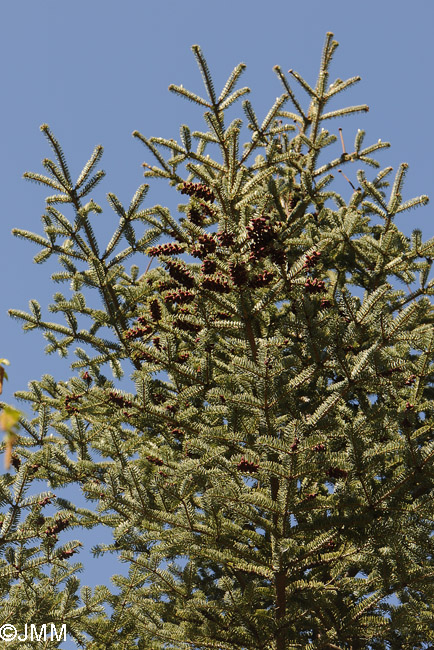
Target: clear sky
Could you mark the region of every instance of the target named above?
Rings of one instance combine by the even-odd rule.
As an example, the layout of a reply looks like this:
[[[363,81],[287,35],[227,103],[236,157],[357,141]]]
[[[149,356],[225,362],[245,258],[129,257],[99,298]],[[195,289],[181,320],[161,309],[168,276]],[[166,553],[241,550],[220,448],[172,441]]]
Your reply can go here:
[[[3,399],[12,402],[14,390],[25,389],[29,381],[49,372],[59,380],[69,377],[68,360],[44,356],[42,335],[37,332],[23,333],[19,324],[7,316],[8,307],[26,309],[29,298],[37,298],[45,311],[55,289],[49,278],[56,264],[34,265],[31,258],[40,249],[9,234],[13,226],[40,232],[45,190],[21,179],[24,170],[42,171],[41,159],[52,154],[38,127],[48,122],[62,145],[74,175],[78,175],[96,143],[106,147],[102,165],[107,173],[102,192],[115,192],[123,202],[128,202],[143,179],[142,162],[150,156],[131,134],[135,128],[147,136],[177,137],[181,123],[202,129],[201,115],[197,107],[167,92],[171,82],[201,93],[201,79],[190,46],[201,44],[218,87],[222,85],[235,65],[242,61],[248,65],[242,83],[252,88],[251,100],[259,116],[264,116],[282,89],[272,69],[276,63],[285,71],[292,67],[314,83],[326,32],[331,30],[340,44],[334,59],[331,79],[362,75],[362,83],[340,97],[348,104],[368,103],[371,112],[340,123],[330,123],[330,130],[342,126],[350,148],[357,128],[367,129],[367,142],[390,141],[393,146],[379,157],[382,166],[410,163],[404,199],[423,194],[434,195],[434,133],[431,125],[433,106],[434,3],[430,0],[328,0],[261,2],[257,0],[184,1],[108,0],[18,0],[1,3],[1,126],[0,169],[1,174],[0,263],[0,357],[8,357],[12,363]],[[401,216],[398,225],[408,235],[415,226],[421,228],[425,239],[433,236],[432,205]],[[88,563],[82,581],[93,585],[115,571],[113,559]],[[116,221],[108,206],[98,228],[104,240],[111,235]],[[166,185],[160,180],[150,192],[147,205],[165,202]]]

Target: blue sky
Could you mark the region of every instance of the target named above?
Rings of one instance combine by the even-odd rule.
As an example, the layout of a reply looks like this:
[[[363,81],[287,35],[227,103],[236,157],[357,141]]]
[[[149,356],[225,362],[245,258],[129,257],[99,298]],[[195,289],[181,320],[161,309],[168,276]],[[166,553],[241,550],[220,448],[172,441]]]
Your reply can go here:
[[[195,43],[201,45],[219,88],[238,62],[248,64],[242,83],[252,88],[251,101],[259,116],[264,116],[282,89],[272,69],[278,63],[284,71],[293,68],[314,83],[326,31],[332,31],[340,45],[333,61],[332,79],[361,75],[363,81],[341,98],[348,104],[368,103],[370,113],[329,125],[335,131],[341,125],[350,147],[357,128],[367,129],[367,142],[390,141],[393,147],[378,157],[383,166],[410,163],[404,198],[434,193],[434,132],[431,126],[434,94],[432,77],[434,4],[428,0],[392,1],[311,0],[307,3],[276,0],[271,3],[248,0],[201,2],[196,0],[148,2],[144,0],[76,0],[72,2],[19,0],[2,3],[0,32],[2,108],[0,162],[2,206],[0,224],[0,263],[1,283],[0,306],[1,357],[8,357],[12,363],[3,399],[12,402],[14,390],[26,389],[27,383],[47,372],[62,380],[69,376],[68,362],[43,353],[44,342],[39,332],[23,333],[19,324],[7,316],[8,307],[26,309],[29,298],[37,298],[45,310],[55,289],[49,278],[55,264],[33,265],[32,258],[39,249],[10,235],[13,226],[39,232],[46,191],[21,179],[24,170],[42,171],[41,160],[51,153],[38,127],[46,121],[62,144],[75,177],[97,143],[106,147],[102,165],[107,173],[102,192],[115,192],[123,202],[128,202],[143,179],[142,161],[149,158],[144,148],[130,136],[135,128],[147,136],[177,137],[181,123],[202,129],[200,109],[168,92],[170,82],[201,92],[201,78],[190,48]],[[434,235],[431,205],[401,216],[398,225],[408,235],[415,226],[422,229],[425,240]],[[147,205],[158,203],[173,205],[165,184],[159,181],[151,187]],[[113,558],[109,563],[88,565],[82,581],[95,584],[102,576],[99,566],[106,566],[108,575],[113,572]],[[108,206],[97,227],[104,240],[110,237],[116,221]]]

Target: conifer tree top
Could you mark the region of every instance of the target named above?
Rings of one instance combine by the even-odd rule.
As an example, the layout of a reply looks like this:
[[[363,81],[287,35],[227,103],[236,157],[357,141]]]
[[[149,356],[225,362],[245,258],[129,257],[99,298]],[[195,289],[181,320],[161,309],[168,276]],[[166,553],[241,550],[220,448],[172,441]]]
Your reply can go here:
[[[24,177],[51,188],[43,218],[44,236],[14,228],[14,234],[38,244],[37,264],[57,255],[62,270],[52,275],[55,283],[69,283],[70,295],[57,292],[48,310],[65,320],[50,322],[34,299],[28,312],[9,310],[28,329],[43,330],[48,350],[67,357],[73,346],[72,376],[62,381],[47,375],[16,394],[34,408],[33,420],[21,419],[22,430],[13,450],[13,469],[0,482],[4,507],[0,585],[11,612],[19,612],[23,623],[37,615],[46,622],[65,622],[72,637],[89,648],[119,648],[253,650],[307,648],[347,650],[417,648],[434,639],[432,630],[433,376],[434,342],[431,269],[434,239],[424,242],[418,229],[408,239],[397,227],[396,216],[428,201],[427,197],[402,198],[406,164],[400,165],[389,187],[390,167],[380,170],[374,155],[390,145],[381,141],[366,146],[360,129],[349,152],[342,138],[328,131],[331,119],[369,110],[365,105],[329,110],[329,100],[359,81],[359,77],[329,83],[329,69],[337,44],[328,33],[315,86],[295,72],[274,68],[284,91],[261,122],[247,97],[249,88],[236,88],[245,66],[237,65],[219,95],[199,45],[192,48],[204,82],[204,98],[176,85],[169,90],[203,107],[205,127],[196,131],[182,124],[179,141],[133,133],[153,159],[144,163],[147,179],[163,178],[179,197],[178,215],[159,205],[146,207],[148,185],[140,186],[127,208],[112,192],[106,197],[119,222],[108,244],[96,240],[92,219],[104,209],[92,200],[92,191],[105,175],[98,167],[103,147],[97,147],[75,182],[60,145],[47,124],[41,127],[56,160],[43,160],[45,174],[26,173]],[[129,565],[128,576],[115,576],[113,594],[108,586],[79,592],[70,557],[79,551],[79,540],[61,546],[63,530],[101,524],[113,529],[113,544],[96,546],[95,553],[111,552]],[[38,480],[49,481],[50,488],[79,485],[90,506],[81,509],[50,491],[26,498],[23,493]],[[338,173],[347,174],[352,190],[349,201],[335,190]],[[126,393],[120,381],[126,371],[134,380],[135,389]],[[229,121],[226,110],[241,104],[244,116]],[[306,107],[294,89],[301,86],[309,98]],[[400,598],[398,607],[387,602],[391,594]],[[104,603],[113,607],[111,618],[104,611]]]

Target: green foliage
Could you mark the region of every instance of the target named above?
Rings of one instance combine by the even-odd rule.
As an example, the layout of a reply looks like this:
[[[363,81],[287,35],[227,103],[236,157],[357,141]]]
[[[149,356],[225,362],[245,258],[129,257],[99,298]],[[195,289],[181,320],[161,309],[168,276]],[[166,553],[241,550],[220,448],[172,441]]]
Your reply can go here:
[[[280,67],[275,70],[285,90],[261,122],[248,99],[242,103],[251,137],[242,145],[246,130],[240,117],[228,123],[225,111],[249,91],[235,87],[245,65],[236,66],[219,96],[200,47],[193,47],[208,98],[202,98],[177,85],[170,90],[206,108],[204,132],[181,125],[180,142],[133,133],[157,162],[145,165],[147,178],[165,178],[180,195],[179,217],[163,206],[141,207],[148,188],[141,185],[127,210],[113,193],[106,197],[119,222],[106,247],[97,242],[91,222],[101,206],[81,200],[102,180],[103,172],[95,171],[103,150],[97,147],[74,185],[61,147],[47,126],[42,127],[56,158],[43,163],[48,176],[27,173],[25,177],[54,189],[43,217],[45,237],[16,229],[14,233],[39,245],[38,264],[56,254],[63,270],[53,275],[55,283],[70,282],[70,298],[56,292],[50,312],[64,316],[64,324],[48,321],[37,301],[30,301],[30,312],[9,311],[29,329],[43,330],[48,350],[66,357],[76,345],[72,376],[64,382],[47,375],[16,395],[35,411],[17,441],[15,471],[1,478],[0,493],[5,512],[1,534],[0,589],[6,601],[0,620],[64,622],[80,647],[109,648],[256,650],[303,648],[354,650],[420,649],[433,640],[433,382],[434,347],[431,268],[434,240],[423,242],[419,230],[407,239],[396,226],[395,216],[429,200],[424,196],[403,203],[402,187],[407,165],[400,166],[387,196],[389,167],[368,178],[361,169],[349,201],[334,189],[332,172],[358,164],[379,169],[374,155],[389,145],[381,141],[364,148],[364,132],[357,131],[353,152],[325,156],[338,138],[324,128],[324,120],[369,110],[364,105],[328,110],[329,101],[360,79],[329,82],[329,65],[337,44],[328,33],[316,86],[312,86],[293,70],[289,73],[310,97],[304,109]],[[95,553],[113,553],[129,566],[128,576],[113,576],[114,593],[106,587],[78,592],[77,567],[67,561],[80,542],[59,546],[61,532],[65,527],[91,528],[99,524],[113,529],[113,543],[95,547]],[[79,485],[90,506],[86,510],[48,493],[24,496],[36,480],[48,482],[51,488]],[[118,381],[126,372],[134,379],[134,389],[126,393]],[[49,517],[42,513],[49,502],[58,509]],[[123,263],[133,255],[136,262],[127,272]],[[87,295],[96,288],[101,305]],[[109,363],[113,380],[102,374]],[[399,606],[387,601],[395,593]],[[102,604],[114,609],[109,618]]]

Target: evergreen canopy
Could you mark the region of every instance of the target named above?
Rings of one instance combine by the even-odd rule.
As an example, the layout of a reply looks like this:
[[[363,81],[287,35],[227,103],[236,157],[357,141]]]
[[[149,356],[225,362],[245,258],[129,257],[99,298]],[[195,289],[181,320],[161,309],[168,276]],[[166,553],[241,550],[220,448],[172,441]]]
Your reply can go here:
[[[336,153],[337,136],[326,130],[329,120],[369,110],[363,105],[328,111],[329,100],[359,81],[358,77],[329,84],[329,67],[337,44],[328,33],[315,87],[291,69],[290,74],[310,99],[306,108],[279,67],[274,68],[284,90],[261,123],[247,98],[248,88],[235,89],[245,66],[238,64],[218,96],[200,47],[193,47],[207,93],[204,99],[177,85],[169,90],[205,108],[203,132],[181,125],[180,142],[133,133],[153,157],[155,166],[145,163],[145,177],[166,179],[181,201],[178,217],[162,206],[142,207],[149,186],[141,185],[127,208],[111,192],[106,198],[120,221],[107,246],[96,240],[92,220],[103,209],[88,197],[105,174],[97,169],[103,150],[99,145],[74,183],[60,145],[47,125],[41,126],[56,159],[43,161],[46,175],[26,172],[25,177],[51,188],[43,218],[44,236],[14,228],[14,234],[38,244],[37,264],[57,255],[61,268],[51,279],[70,285],[71,295],[56,292],[49,310],[65,322],[49,322],[34,299],[28,312],[9,310],[26,328],[43,330],[48,351],[66,357],[74,345],[73,376],[60,382],[47,374],[16,395],[34,410],[33,420],[22,419],[10,471],[1,477],[0,590],[3,600],[0,622],[63,623],[81,648],[151,649],[286,650],[292,649],[397,650],[434,647],[433,528],[433,377],[434,342],[431,269],[434,239],[424,242],[418,229],[408,239],[396,226],[396,216],[429,200],[424,196],[403,202],[402,189],[407,165],[401,165],[389,187],[390,167],[381,170],[373,155],[390,145],[382,141],[366,146],[360,129],[351,152]],[[74,557],[81,542],[62,543],[62,530],[100,525],[113,529],[113,543],[95,550],[112,553],[130,566],[128,575],[113,577],[115,587],[79,588]],[[333,189],[334,174],[347,166],[358,184],[347,201]],[[79,486],[90,505],[85,509],[54,495],[57,487]],[[247,121],[226,118],[240,97]],[[135,381],[135,391],[124,392],[119,381],[126,371]],[[49,483],[50,491],[34,494],[41,481]],[[134,255],[138,265],[123,266]],[[94,289],[99,293],[100,305],[95,308]],[[103,375],[109,363],[114,378]]]

